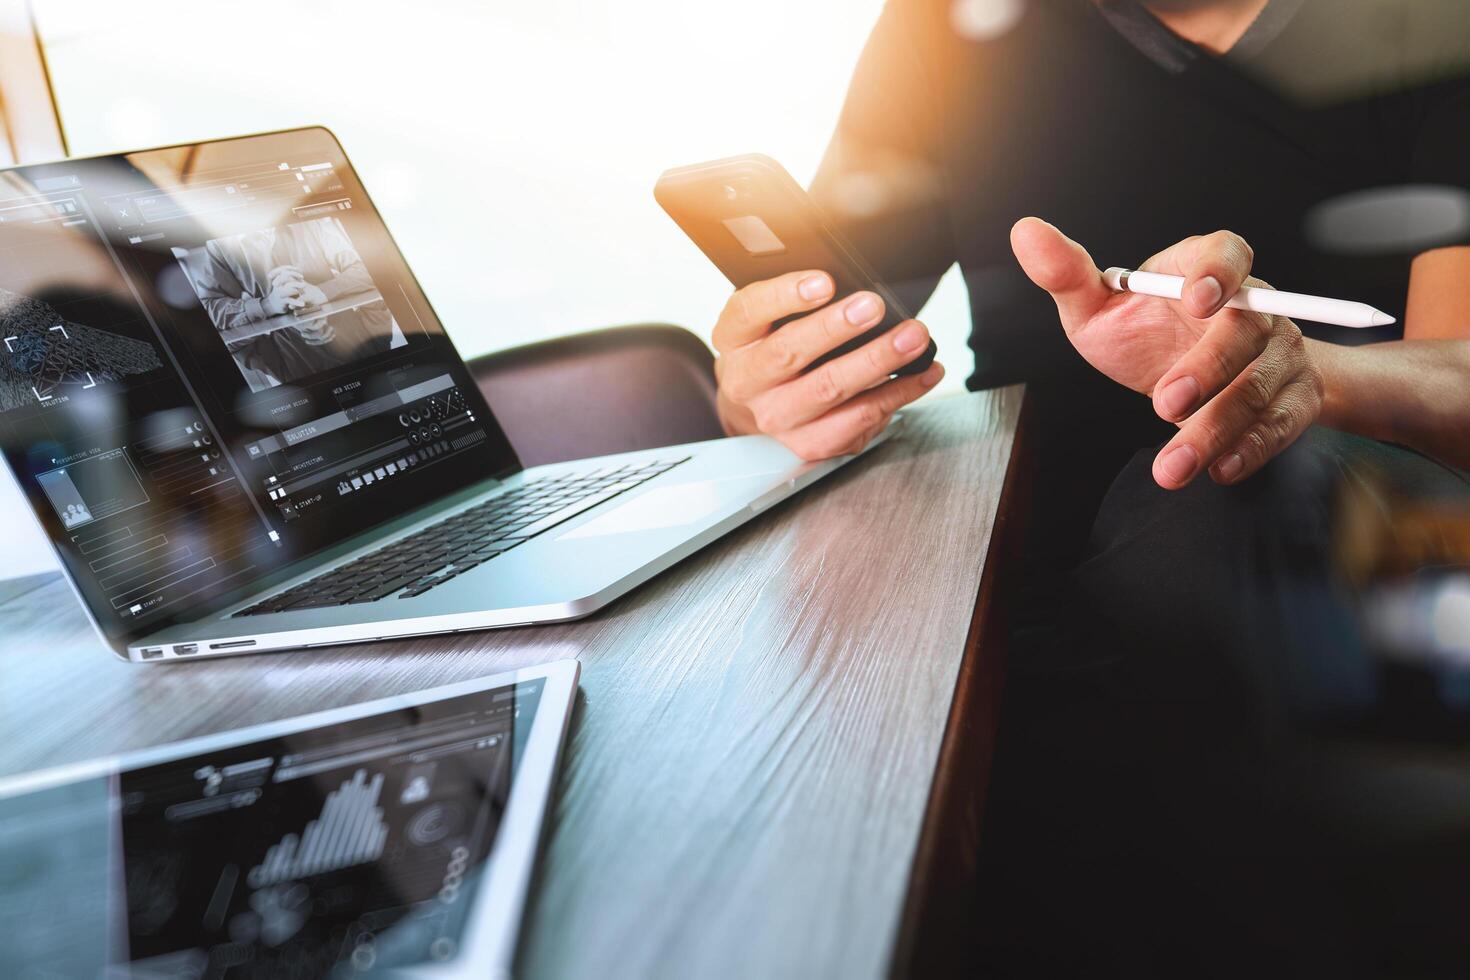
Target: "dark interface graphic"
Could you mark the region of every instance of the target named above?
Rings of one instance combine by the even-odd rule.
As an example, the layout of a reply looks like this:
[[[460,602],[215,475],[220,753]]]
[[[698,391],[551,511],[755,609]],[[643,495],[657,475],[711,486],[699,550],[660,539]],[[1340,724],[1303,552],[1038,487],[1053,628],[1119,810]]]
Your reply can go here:
[[[102,625],[112,636],[131,635],[242,597],[277,569],[442,495],[515,467],[514,455],[341,153],[327,133],[312,130],[14,170],[0,175],[0,427],[7,457]]]
[[[371,975],[385,969],[453,960],[462,947],[467,917],[499,827],[516,767],[545,682],[536,680],[1,800],[0,804],[0,974],[7,977],[264,978],[280,980]]]

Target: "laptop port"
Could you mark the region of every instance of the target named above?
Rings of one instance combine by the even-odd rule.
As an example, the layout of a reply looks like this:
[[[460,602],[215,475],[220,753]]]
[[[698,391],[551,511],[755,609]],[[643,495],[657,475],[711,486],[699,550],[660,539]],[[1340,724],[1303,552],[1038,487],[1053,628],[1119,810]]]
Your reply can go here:
[[[145,648],[140,651],[142,659],[147,660],[160,659],[163,655],[163,648]]]
[[[236,649],[255,646],[258,641],[251,639],[232,641],[208,644],[211,650],[223,650]]]
[[[173,654],[181,656],[195,654],[198,650],[198,645],[194,643],[188,644],[179,644],[172,647]]]

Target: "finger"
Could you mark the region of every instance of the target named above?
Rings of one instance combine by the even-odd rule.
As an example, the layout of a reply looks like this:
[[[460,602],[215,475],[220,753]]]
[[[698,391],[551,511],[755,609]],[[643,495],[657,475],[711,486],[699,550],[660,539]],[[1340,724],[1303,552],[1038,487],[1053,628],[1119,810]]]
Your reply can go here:
[[[834,455],[838,456],[855,455],[859,453],[884,429],[890,424],[892,416],[883,419],[881,423],[860,433],[847,445],[843,447]]]
[[[818,419],[782,436],[782,441],[804,459],[812,461],[858,452],[888,424],[894,412],[932,390],[945,375],[944,367],[935,361],[922,373],[892,380],[847,402]]]
[[[1187,485],[1198,474],[1245,439],[1247,430],[1270,414],[1281,389],[1296,376],[1299,361],[1292,356],[1291,342],[1286,335],[1274,336],[1259,357],[1238,377],[1186,422],[1155,459],[1153,471],[1157,483],[1166,489],[1177,489]]]
[[[1101,274],[1084,248],[1064,235],[1053,226],[1037,218],[1024,218],[1013,226],[1010,236],[1013,250],[1024,271],[1035,284],[1050,293],[1057,304],[1063,325],[1069,333],[1081,326],[1101,308],[1113,294],[1103,282]]]
[[[1278,326],[1271,316],[1231,310],[1215,317],[1199,340],[1162,375],[1152,391],[1152,399],[1157,414],[1167,421],[1180,422],[1238,378],[1266,348]],[[1301,339],[1293,324],[1291,330]]]
[[[1194,316],[1203,318],[1211,316],[1220,310],[1226,301],[1237,293],[1250,275],[1254,254],[1249,244],[1239,235],[1226,231],[1219,231],[1195,240],[1193,255],[1185,273],[1183,296],[1186,309]]]
[[[1248,428],[1243,438],[1209,468],[1211,478],[1218,483],[1229,485],[1241,482],[1254,474],[1271,459],[1288,447],[1312,424],[1319,412],[1323,393],[1316,375],[1303,373],[1288,383],[1264,415]]]
[[[737,402],[744,402],[796,377],[821,356],[879,324],[885,315],[885,304],[874,292],[860,292],[798,320],[790,322],[758,343],[748,344],[729,353],[722,359],[728,361],[724,376],[729,396]]]
[[[821,270],[789,273],[772,279],[755,282],[735,291],[727,302],[715,326],[712,341],[717,351],[727,352],[765,337],[769,332],[772,323],[788,316],[820,307],[832,297],[835,288],[832,278]]]
[[[764,431],[783,431],[811,421],[888,379],[922,352],[929,344],[929,333],[921,322],[907,321],[858,348],[764,394],[753,407]]]
[[[1254,257],[1252,247],[1238,234],[1222,230],[1209,235],[1192,237],[1153,257],[1140,268],[1144,271],[1156,271],[1183,276],[1185,280],[1181,296],[1186,312],[1198,318],[1207,318],[1213,315],[1247,283]]]
[[[848,452],[853,453],[859,452],[883,431],[891,422],[894,413],[890,413],[873,426],[861,432]]]

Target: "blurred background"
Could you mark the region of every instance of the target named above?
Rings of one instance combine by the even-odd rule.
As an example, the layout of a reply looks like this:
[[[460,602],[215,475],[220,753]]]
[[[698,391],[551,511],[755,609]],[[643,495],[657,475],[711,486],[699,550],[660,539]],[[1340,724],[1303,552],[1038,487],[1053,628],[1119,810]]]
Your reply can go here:
[[[713,17],[708,6],[688,0],[641,0],[637,5],[591,0],[544,0],[522,5],[446,0],[414,4],[376,0],[257,0],[249,4],[171,0],[32,0],[31,6],[71,154],[80,156],[312,124],[325,124],[337,134],[465,358],[547,337],[625,322],[666,321],[689,327],[705,338],[731,287],[656,205],[650,190],[664,168],[737,153],[764,152],[778,159],[803,184],[812,178],[838,115],[849,76],[882,5],[881,0],[746,0]],[[958,391],[970,370],[968,297],[953,269],[922,314],[934,334],[949,374],[935,394]],[[17,560],[12,575],[54,567],[46,542],[27,518],[0,526],[0,546]],[[0,486],[0,502],[11,514],[27,513],[7,471]]]

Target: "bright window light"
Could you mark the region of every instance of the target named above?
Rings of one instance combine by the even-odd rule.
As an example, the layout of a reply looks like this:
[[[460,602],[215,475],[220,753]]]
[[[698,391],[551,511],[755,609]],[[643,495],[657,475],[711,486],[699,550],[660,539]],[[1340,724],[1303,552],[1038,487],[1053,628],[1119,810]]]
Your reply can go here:
[[[836,120],[851,71],[881,7],[881,0],[752,0],[718,5],[688,0],[542,0],[519,4],[441,0],[421,4],[372,0],[256,0],[249,5],[191,0],[34,0],[35,13],[71,151],[83,155],[320,123],[337,133],[462,354],[468,357],[543,338],[620,323],[660,321],[685,325],[705,338],[731,287],[655,204],[651,188],[663,168],[746,152],[770,153],[804,183],[812,177]],[[949,372],[940,392],[958,391],[971,366],[967,298],[953,271],[924,311]]]

